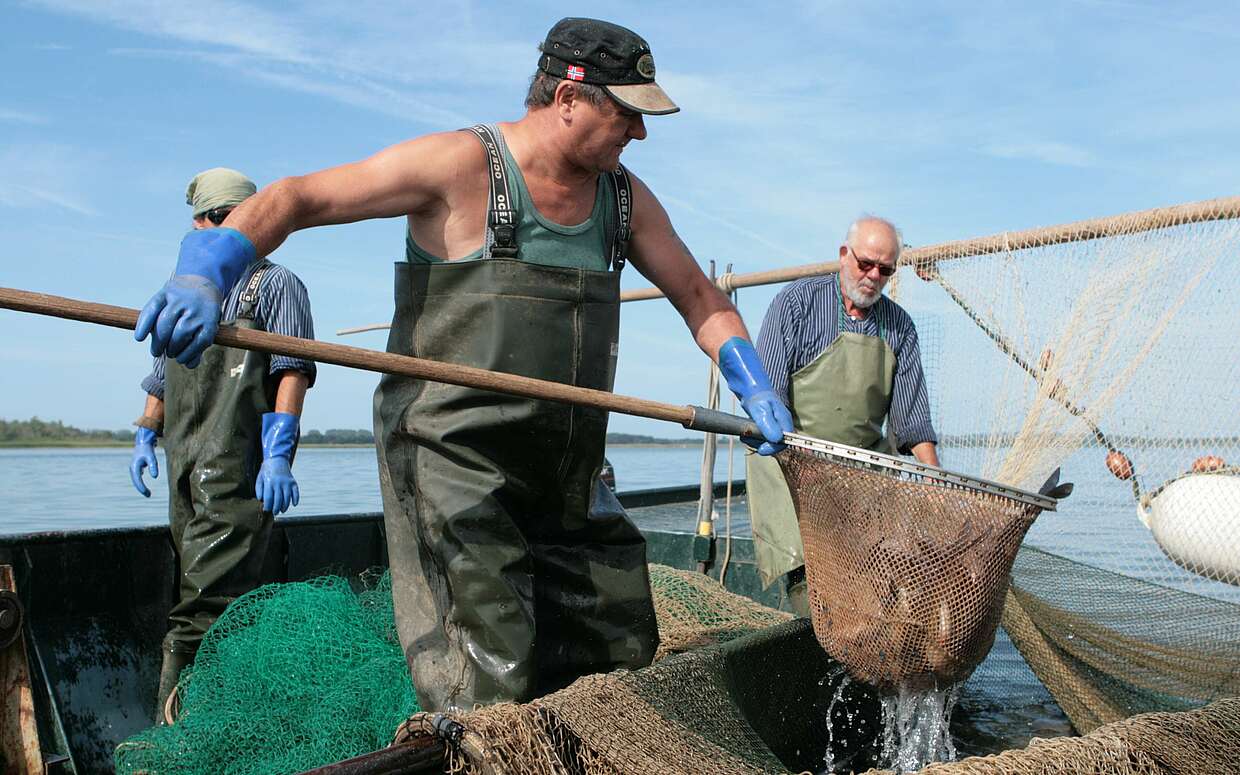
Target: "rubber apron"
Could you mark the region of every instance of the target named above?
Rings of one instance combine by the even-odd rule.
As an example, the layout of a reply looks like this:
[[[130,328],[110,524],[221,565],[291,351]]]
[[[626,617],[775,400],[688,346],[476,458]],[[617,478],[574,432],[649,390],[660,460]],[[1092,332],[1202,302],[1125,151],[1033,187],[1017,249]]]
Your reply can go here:
[[[262,462],[261,445],[262,414],[274,410],[277,381],[270,375],[268,355],[214,344],[205,351],[197,368],[189,369],[168,358],[165,363],[165,443],[170,492],[169,515],[173,543],[178,555],[180,571],[179,595],[169,616],[170,628],[165,640],[165,650],[178,654],[184,664],[190,661],[206,631],[232,600],[257,586],[273,520],[255,497],[255,481]],[[253,330],[261,277],[269,263],[261,261],[246,280],[235,326]]]
[[[581,675],[649,664],[658,643],[643,538],[598,475],[603,461],[607,412],[388,375],[382,378],[375,400],[376,433],[397,627],[422,709],[435,710],[508,700],[525,701],[565,686]],[[396,264],[396,309],[388,351],[604,390],[612,388],[618,340],[619,273],[546,266],[495,258],[428,265]]]
[[[817,358],[790,376],[789,401],[797,433],[890,454],[894,451],[881,430],[890,406],[897,362],[880,321],[878,337],[845,331],[843,304],[836,284],[840,334]],[[779,465],[773,458],[750,454],[746,456],[747,487],[756,561],[764,586],[768,586],[777,578],[804,565],[803,547],[792,499]]]

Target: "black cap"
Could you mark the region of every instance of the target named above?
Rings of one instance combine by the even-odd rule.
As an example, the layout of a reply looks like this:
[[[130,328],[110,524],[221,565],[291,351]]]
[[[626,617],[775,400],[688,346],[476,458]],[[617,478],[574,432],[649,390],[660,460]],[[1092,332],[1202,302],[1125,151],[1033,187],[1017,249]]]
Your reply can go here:
[[[543,52],[538,67],[548,74],[562,78],[601,86],[617,102],[627,108],[644,114],[655,115],[674,113],[679,109],[656,82],[654,60],[646,41],[629,29],[604,21],[585,18],[564,18],[554,25],[539,48]]]

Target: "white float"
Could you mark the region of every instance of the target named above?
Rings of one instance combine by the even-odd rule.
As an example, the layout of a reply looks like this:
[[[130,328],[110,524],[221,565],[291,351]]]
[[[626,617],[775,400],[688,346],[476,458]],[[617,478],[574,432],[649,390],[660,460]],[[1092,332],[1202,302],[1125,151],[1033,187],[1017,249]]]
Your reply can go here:
[[[1143,499],[1138,514],[1164,553],[1181,567],[1202,576],[1227,583],[1240,585],[1240,470],[1232,468],[1226,471],[1191,472],[1174,479]]]

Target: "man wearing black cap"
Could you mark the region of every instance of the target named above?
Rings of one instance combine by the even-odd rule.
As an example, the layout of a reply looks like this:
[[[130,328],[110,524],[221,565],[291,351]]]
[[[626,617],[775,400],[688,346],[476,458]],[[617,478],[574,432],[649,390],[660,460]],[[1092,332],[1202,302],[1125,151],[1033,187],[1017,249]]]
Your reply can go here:
[[[618,163],[626,143],[647,137],[643,117],[678,110],[655,81],[655,62],[646,41],[623,27],[590,19],[563,19],[548,32],[521,120],[426,136],[395,145],[364,161],[276,182],[235,210],[218,234],[184,242],[176,273],[143,310],[135,337],[152,334],[152,350],[192,364],[213,336],[218,316],[209,300],[228,289],[255,256],[266,256],[296,229],[398,215],[407,216],[406,260],[396,264],[396,303],[388,351],[606,390],[612,387],[618,343],[619,275],[628,260],[668,296],[704,352],[718,361],[730,385],[761,430],[760,452],[771,454],[793,422],[771,386],[735,307],[705,277],[648,187]],[[598,486],[607,422],[606,412],[387,375],[375,393],[376,435],[398,630],[424,710],[530,698],[564,687],[581,675],[649,663],[658,641],[647,573],[644,540],[606,487]]]

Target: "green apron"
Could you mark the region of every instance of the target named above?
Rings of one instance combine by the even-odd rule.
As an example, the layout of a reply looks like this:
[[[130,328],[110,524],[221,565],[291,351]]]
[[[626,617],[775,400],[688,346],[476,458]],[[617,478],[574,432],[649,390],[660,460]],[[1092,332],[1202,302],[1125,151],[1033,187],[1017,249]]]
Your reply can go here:
[[[385,374],[375,394],[376,439],[397,629],[422,709],[439,711],[507,700],[526,701],[561,688],[583,675],[650,664],[658,641],[643,537],[600,477],[608,415],[603,411]],[[619,272],[537,264],[494,255],[537,253],[502,227],[522,222],[530,213],[498,213],[493,205],[485,255],[481,260],[396,265],[395,310],[387,351],[602,390],[613,388],[619,321]],[[497,164],[502,138],[487,134]]]
[[[256,587],[273,520],[255,497],[255,482],[261,462],[261,415],[274,410],[276,380],[270,376],[268,355],[214,344],[206,350],[198,367],[190,370],[171,359],[165,360],[165,444],[170,494],[169,520],[180,569],[179,594],[169,616],[170,626],[163,645],[176,672],[191,661],[206,631],[232,600]],[[243,288],[236,326],[253,330],[260,278],[270,263],[258,263]]]
[[[789,387],[789,401],[797,433],[890,454],[894,452],[881,430],[890,406],[897,358],[884,338],[881,323],[879,337],[844,331],[844,308],[836,282],[840,334],[818,357],[792,375]],[[803,547],[792,499],[778,463],[772,458],[749,453],[746,457],[747,489],[756,560],[764,586],[804,564]]]
[[[170,613],[155,709],[157,720],[163,720],[161,709],[213,623],[232,601],[257,586],[272,527],[272,517],[254,495],[254,481],[263,462],[262,436],[263,414],[274,411],[277,382],[269,373],[270,363],[266,354],[212,344],[196,368],[186,368],[170,358],[164,362],[164,429],[169,495],[167,513],[181,573],[176,602]],[[254,329],[254,311],[258,305],[258,287],[269,262],[256,263],[243,288],[235,325],[241,329]]]

